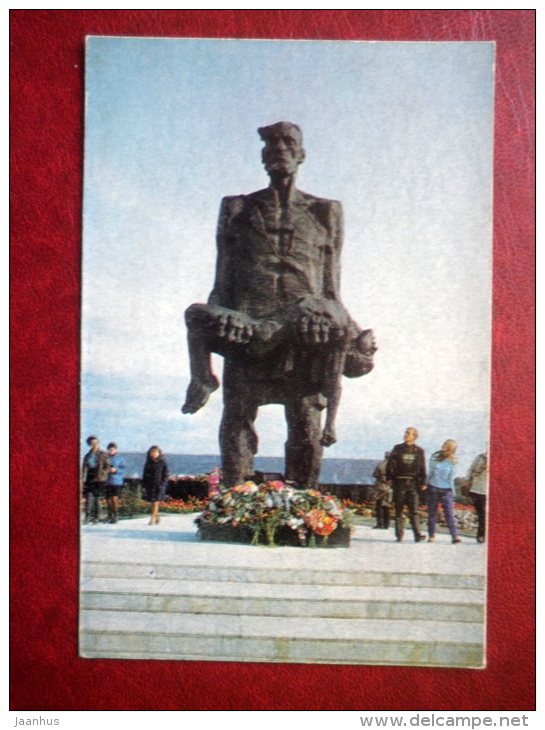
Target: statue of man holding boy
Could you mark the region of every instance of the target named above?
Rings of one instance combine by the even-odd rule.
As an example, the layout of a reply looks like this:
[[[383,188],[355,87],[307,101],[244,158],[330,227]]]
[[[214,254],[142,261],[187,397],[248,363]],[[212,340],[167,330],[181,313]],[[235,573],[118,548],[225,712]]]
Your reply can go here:
[[[257,130],[263,142],[262,160],[270,179],[269,187],[251,194],[226,197],[222,202],[218,224],[216,279],[207,304],[192,304],[186,312],[191,378],[182,412],[196,413],[220,385],[210,366],[212,351],[225,358],[223,381],[224,408],[220,431],[223,480],[228,487],[239,484],[254,473],[253,460],[258,444],[254,423],[260,405],[275,403],[284,405],[288,431],[285,476],[302,488],[317,487],[324,447],[335,443],[335,417],[341,395],[341,376],[358,377],[371,371],[376,348],[372,330],[362,330],[350,317],[340,299],[340,258],[343,236],[342,207],[338,201],[317,198],[295,189],[296,172],[305,158],[300,127],[288,122],[280,122]],[[321,411],[327,407],[326,423],[322,431]]]

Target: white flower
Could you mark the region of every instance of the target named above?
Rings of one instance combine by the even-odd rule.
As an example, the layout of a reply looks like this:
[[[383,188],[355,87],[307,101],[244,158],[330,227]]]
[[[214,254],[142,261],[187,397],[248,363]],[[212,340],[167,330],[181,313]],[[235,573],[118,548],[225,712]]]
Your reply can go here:
[[[299,518],[294,517],[290,517],[286,522],[287,525],[293,529],[297,529],[301,526],[304,525],[304,520]]]

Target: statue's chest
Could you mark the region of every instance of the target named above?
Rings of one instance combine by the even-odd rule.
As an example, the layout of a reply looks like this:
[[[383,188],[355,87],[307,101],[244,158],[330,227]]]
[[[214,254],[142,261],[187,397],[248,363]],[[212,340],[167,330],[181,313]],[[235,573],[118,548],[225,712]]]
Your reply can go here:
[[[302,265],[306,261],[313,264],[322,259],[324,248],[328,245],[329,235],[327,230],[306,207],[284,210],[272,206],[259,209],[250,210],[245,220],[240,222],[237,228],[239,242],[246,258],[253,259],[289,258],[299,261]]]

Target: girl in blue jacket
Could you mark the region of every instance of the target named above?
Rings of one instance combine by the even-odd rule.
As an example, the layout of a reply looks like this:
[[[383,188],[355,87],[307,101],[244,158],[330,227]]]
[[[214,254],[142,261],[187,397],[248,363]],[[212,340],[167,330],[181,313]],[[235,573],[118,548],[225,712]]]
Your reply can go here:
[[[429,541],[434,543],[438,504],[442,504],[444,513],[451,535],[453,544],[460,543],[462,539],[458,536],[453,511],[453,483],[456,460],[455,456],[457,445],[454,440],[448,439],[444,443],[440,451],[435,452],[430,460],[426,492],[427,496]]]

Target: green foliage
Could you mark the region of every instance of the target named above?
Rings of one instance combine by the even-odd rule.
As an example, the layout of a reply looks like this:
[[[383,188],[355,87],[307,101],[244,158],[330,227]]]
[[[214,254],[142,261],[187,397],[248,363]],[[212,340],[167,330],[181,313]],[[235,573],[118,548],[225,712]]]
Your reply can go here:
[[[149,505],[142,501],[140,494],[140,486],[136,483],[125,483],[119,502],[118,515],[121,517],[126,517],[130,518],[136,515],[145,514],[149,512]]]

